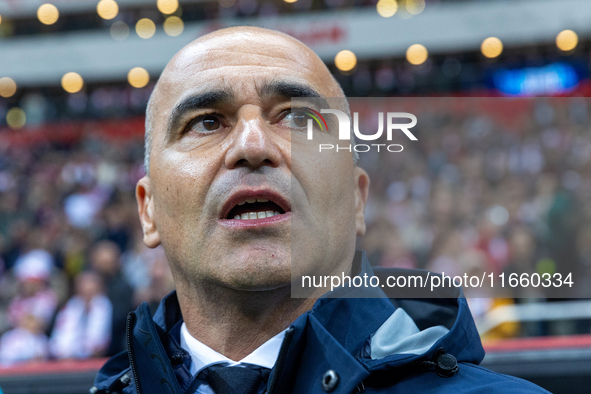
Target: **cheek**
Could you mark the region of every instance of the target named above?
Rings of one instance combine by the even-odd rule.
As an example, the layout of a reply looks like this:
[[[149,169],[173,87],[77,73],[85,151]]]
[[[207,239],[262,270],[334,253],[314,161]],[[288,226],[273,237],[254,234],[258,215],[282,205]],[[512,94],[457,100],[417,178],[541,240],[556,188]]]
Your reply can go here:
[[[309,208],[330,220],[335,217],[330,215],[339,215],[338,220],[343,222],[354,207],[354,183],[352,159],[348,157],[349,152],[327,152],[320,153],[316,152],[306,158],[292,157],[292,169],[294,178],[293,182],[299,183],[308,202]]]
[[[155,211],[157,223],[162,232],[169,230],[176,234],[180,231],[194,231],[186,226],[197,226],[197,223],[203,215],[204,202],[211,184],[219,169],[219,161],[212,153],[180,152],[176,151],[163,154],[156,167],[151,169],[151,174],[155,204]]]
[[[203,249],[207,239],[206,232],[208,227],[205,222],[208,218],[204,207],[208,190],[219,169],[218,161],[208,155],[197,154],[193,152],[180,152],[176,151],[163,154],[159,161],[151,169],[151,175],[155,207],[154,211],[156,225],[160,235],[161,242],[171,263],[171,270],[177,275],[186,275],[191,261],[198,255],[198,251]]]
[[[302,157],[292,157],[292,202],[295,206],[292,222],[292,251],[295,255],[295,261],[301,261],[296,270],[306,271],[313,268],[310,264],[315,264],[319,261],[326,262],[318,269],[329,269],[341,261],[354,245],[356,231],[355,216],[353,164],[349,151],[343,152],[315,152],[307,156],[307,160]]]
[[[292,157],[292,170],[294,178],[292,182],[292,196],[299,199],[292,202],[297,208],[292,219],[292,235],[291,240],[292,262],[291,272],[293,281],[304,275],[326,275],[341,271],[345,272],[354,252],[356,230],[355,226],[353,162],[349,152],[324,152],[320,153],[316,152],[308,156],[307,160]],[[296,289],[298,297],[308,293],[301,293]]]

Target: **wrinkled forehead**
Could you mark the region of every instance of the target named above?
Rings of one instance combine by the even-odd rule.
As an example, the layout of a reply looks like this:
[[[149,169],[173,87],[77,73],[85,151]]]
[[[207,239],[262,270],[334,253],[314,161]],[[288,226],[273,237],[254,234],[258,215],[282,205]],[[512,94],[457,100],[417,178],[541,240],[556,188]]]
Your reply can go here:
[[[340,90],[323,62],[307,47],[290,37],[277,34],[239,31],[234,33],[217,35],[192,43],[179,52],[169,63],[161,75],[155,96],[160,115],[164,115],[180,100],[185,96],[217,89],[231,90],[239,100],[244,96],[255,95],[260,86],[277,80],[294,82],[307,85],[322,95],[328,97],[340,96]]]

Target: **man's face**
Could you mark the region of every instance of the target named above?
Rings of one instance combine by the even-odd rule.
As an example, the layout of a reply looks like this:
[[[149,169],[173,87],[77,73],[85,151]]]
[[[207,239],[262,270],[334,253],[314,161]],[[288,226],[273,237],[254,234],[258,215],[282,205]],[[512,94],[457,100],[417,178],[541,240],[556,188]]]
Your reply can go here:
[[[365,173],[354,165],[350,152],[320,155],[303,132],[292,132],[291,96],[315,96],[334,97],[340,95],[340,90],[321,61],[306,47],[284,36],[259,29],[242,28],[216,33],[185,48],[170,62],[160,78],[153,102],[152,142],[150,174],[138,182],[137,195],[146,244],[151,247],[164,246],[177,286],[206,282],[241,290],[268,290],[290,285],[291,279],[291,261],[297,259],[299,270],[309,271],[314,264],[347,268],[354,254],[355,236],[364,233],[363,210],[367,194],[368,179]],[[292,257],[292,237],[295,251]]]

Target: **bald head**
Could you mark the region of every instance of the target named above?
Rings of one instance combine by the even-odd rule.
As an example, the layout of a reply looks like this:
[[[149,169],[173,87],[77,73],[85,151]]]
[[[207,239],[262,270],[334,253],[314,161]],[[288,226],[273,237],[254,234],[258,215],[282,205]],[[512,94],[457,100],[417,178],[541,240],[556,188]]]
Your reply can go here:
[[[243,68],[260,66],[268,71],[273,68],[274,73],[266,72],[264,77],[254,82],[263,90],[273,84],[284,79],[291,81],[292,97],[302,97],[306,94],[328,97],[345,97],[339,84],[322,61],[311,49],[291,36],[273,30],[256,27],[239,26],[218,30],[198,38],[183,48],[172,58],[163,71],[150,97],[146,112],[145,131],[145,149],[144,166],[147,175],[150,170],[150,159],[154,135],[154,130],[169,127],[174,104],[176,104],[193,89],[231,93],[235,83],[226,75],[241,74]],[[314,91],[297,90],[298,81],[318,86]],[[256,75],[243,73],[244,80],[251,81]],[[343,99],[343,110],[349,113],[348,103]],[[356,151],[353,159],[357,161]]]

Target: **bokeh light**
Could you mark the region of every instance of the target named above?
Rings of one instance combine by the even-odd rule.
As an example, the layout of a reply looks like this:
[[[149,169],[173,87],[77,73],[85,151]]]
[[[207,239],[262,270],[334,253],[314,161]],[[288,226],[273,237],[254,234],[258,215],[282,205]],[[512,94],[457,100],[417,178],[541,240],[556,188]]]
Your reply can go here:
[[[12,96],[16,93],[17,87],[15,81],[8,77],[2,77],[4,78],[0,78],[0,96],[7,98]]]
[[[407,49],[406,56],[408,62],[414,65],[419,65],[423,63],[427,60],[428,56],[428,52],[424,45],[418,44],[414,44]]]
[[[294,3],[298,0],[283,0],[287,3]]]
[[[62,77],[61,84],[64,90],[69,93],[75,93],[81,90],[84,84],[82,77],[78,74],[74,72],[69,72]]]
[[[577,46],[578,42],[578,35],[574,31],[570,30],[564,30],[559,33],[556,38],[556,44],[558,48],[562,51],[571,51]]]
[[[157,6],[160,12],[164,14],[171,14],[175,12],[178,9],[179,5],[178,0],[158,0],[157,2]]]
[[[57,8],[52,4],[47,3],[40,6],[37,11],[37,16],[40,22],[46,25],[52,25],[58,20],[59,16],[59,12]]]
[[[150,78],[149,73],[143,68],[139,67],[135,67],[129,71],[127,78],[130,85],[136,88],[142,88],[146,86],[149,82]]]
[[[106,20],[110,20],[116,17],[118,13],[119,9],[118,4],[113,0],[101,0],[97,5],[97,12],[100,17]]]
[[[379,0],[377,4],[376,3],[376,8],[379,15],[383,17],[390,17],[396,14],[398,7],[396,0]]]
[[[2,17],[0,14],[0,25],[2,22]]]
[[[111,25],[110,32],[112,38],[118,41],[123,41],[128,38],[130,32],[130,28],[129,27],[125,22],[121,21],[116,21]]]
[[[352,51],[348,50],[341,50],[335,57],[335,65],[339,70],[344,71],[349,71],[353,69],[357,64],[357,60],[356,56]]]
[[[411,14],[416,15],[420,14],[425,8],[425,0],[407,0],[406,3],[406,7],[407,11]]]
[[[489,37],[484,40],[481,45],[481,51],[484,56],[488,58],[496,58],[502,53],[503,49],[503,45],[500,39],[493,37]]]
[[[26,123],[26,114],[21,108],[15,107],[7,111],[6,117],[6,121],[8,125],[11,129],[19,129],[23,127]]]
[[[175,37],[179,35],[183,32],[184,28],[184,23],[182,19],[176,16],[170,16],[164,21],[163,26],[165,33],[170,36]]]
[[[137,22],[136,27],[136,32],[141,38],[148,39],[152,37],[155,33],[156,29],[155,23],[151,20],[147,18],[142,18]]]

